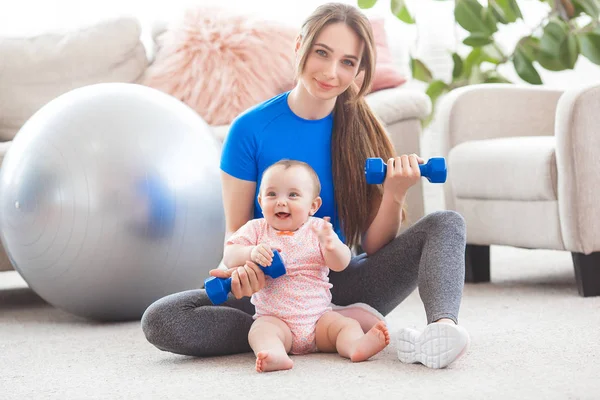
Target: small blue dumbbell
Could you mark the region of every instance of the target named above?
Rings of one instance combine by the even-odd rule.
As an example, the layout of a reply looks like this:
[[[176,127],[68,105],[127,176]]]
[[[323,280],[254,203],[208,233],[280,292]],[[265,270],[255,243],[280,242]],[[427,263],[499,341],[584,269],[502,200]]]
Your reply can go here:
[[[232,278],[226,278],[210,277],[205,280],[204,285],[207,294],[209,298],[214,305],[219,305],[226,301],[228,295],[231,290],[231,282]],[[286,274],[286,269],[278,252],[275,249],[271,266],[265,267],[259,266],[265,275],[276,278]]]
[[[419,165],[420,172],[422,177],[426,177],[431,183],[443,183],[446,181],[447,171],[445,159],[441,157],[436,157],[428,160],[426,164]],[[380,184],[384,182],[387,172],[387,164],[380,158],[367,158],[365,165],[365,171],[366,179],[368,184]]]

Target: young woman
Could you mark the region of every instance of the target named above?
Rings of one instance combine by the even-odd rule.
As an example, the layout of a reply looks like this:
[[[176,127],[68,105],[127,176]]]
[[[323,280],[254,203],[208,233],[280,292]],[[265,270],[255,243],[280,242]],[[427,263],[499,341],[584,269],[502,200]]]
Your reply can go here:
[[[353,258],[344,272],[330,272],[332,303],[337,306],[346,306],[345,315],[353,315],[353,311],[374,309],[374,314],[388,314],[418,287],[425,309],[428,324],[423,332],[405,329],[398,333],[398,355],[402,362],[420,362],[432,368],[443,368],[462,355],[468,346],[469,335],[457,322],[464,281],[465,223],[460,215],[450,211],[429,214],[398,236],[406,193],[420,178],[418,164],[424,162],[416,154],[396,156],[384,129],[367,105],[364,98],[372,81],[376,58],[373,35],[368,19],[357,8],[344,4],[330,3],[318,7],[303,24],[296,43],[297,81],[295,88],[246,111],[235,120],[224,145],[221,162],[223,192],[227,238],[251,219],[262,217],[257,198],[263,170],[283,158],[304,161],[316,171],[321,182],[322,205],[315,217],[330,216],[335,231],[342,240],[351,247],[359,243],[365,252]],[[146,338],[159,349],[180,354],[204,356],[249,352],[248,333],[253,321],[254,308],[248,298],[265,286],[265,276],[255,264],[249,261],[241,267],[210,271],[213,276],[232,277],[232,297],[223,306],[213,307],[203,290],[193,290],[167,296],[151,305],[141,319]],[[367,157],[380,157],[387,160],[387,175],[383,186],[367,185],[362,171]],[[369,329],[379,320],[356,312],[364,330]],[[354,82],[361,70],[365,75],[360,89]],[[361,302],[362,308],[351,306]],[[436,346],[426,345],[435,340]]]

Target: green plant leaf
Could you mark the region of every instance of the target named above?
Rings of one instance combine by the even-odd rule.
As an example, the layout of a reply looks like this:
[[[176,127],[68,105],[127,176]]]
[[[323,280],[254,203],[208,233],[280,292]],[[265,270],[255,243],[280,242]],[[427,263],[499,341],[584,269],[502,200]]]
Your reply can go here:
[[[538,58],[538,54],[540,50],[540,41],[538,38],[531,36],[527,36],[522,38],[521,38],[517,44],[516,48],[519,48],[530,61],[534,61]]]
[[[579,47],[579,43],[575,35],[569,34],[566,41],[561,48],[561,58],[567,67],[569,69],[573,69],[575,65],[578,58],[580,52]]]
[[[461,57],[456,53],[452,53],[453,65],[453,69],[452,74],[453,80],[458,79],[463,73],[463,61]]]
[[[536,57],[536,61],[544,68],[550,71],[562,71],[567,69],[562,62],[559,57],[548,53],[541,50]]]
[[[486,33],[490,35],[496,31],[491,29],[485,21],[486,15],[485,10],[477,0],[456,0],[456,3],[454,11],[455,19],[458,24],[470,33]]]
[[[429,83],[433,80],[432,73],[421,60],[411,58],[410,62],[412,74],[413,78],[424,82]]]
[[[491,38],[487,35],[479,33],[472,33],[471,35],[463,40],[463,43],[468,46],[473,47],[480,47],[493,43],[493,39]]]
[[[518,0],[508,0],[508,3],[510,8],[514,13],[516,15],[517,19],[523,19],[523,17],[522,13],[518,4]]]
[[[362,9],[368,9],[373,7],[377,2],[377,0],[358,0],[358,7]]]
[[[540,50],[546,52],[550,54],[558,54],[561,42],[565,40],[567,31],[564,22],[557,19],[553,19],[553,20],[547,23],[543,30],[543,34],[540,43]]]
[[[506,56],[500,53],[495,47],[491,45],[486,45],[488,46],[474,48],[467,56],[464,61],[463,66],[463,71],[462,78],[468,78],[471,76],[473,68],[478,67],[484,62],[488,62],[497,65],[505,61]]]
[[[587,58],[592,62],[596,64],[600,65],[600,34],[596,33],[578,34],[578,38],[581,51],[581,54]]]
[[[499,21],[505,24],[516,22],[517,19],[522,18],[521,12],[516,0],[488,0],[489,6],[494,12],[494,14]]]
[[[432,105],[432,111],[427,117],[423,119],[423,125],[428,126],[432,121],[435,115],[435,111],[438,98],[442,95],[450,90],[449,85],[444,82],[440,80],[435,80],[431,82],[426,90],[426,93],[430,98]]]
[[[484,83],[484,76],[481,69],[480,65],[474,65],[472,68],[470,76],[467,82],[471,85],[477,84]]]
[[[438,98],[449,90],[449,86],[444,82],[440,80],[433,80],[429,85],[425,93],[431,98],[432,104],[435,104]]]
[[[498,26],[497,28],[498,21],[493,12],[491,8],[484,8],[483,11],[483,20],[487,27],[489,32],[494,33],[498,31]]]
[[[482,61],[490,62],[496,65],[506,61],[506,56],[500,51],[498,47],[492,44],[490,44],[482,47]]]
[[[539,85],[543,83],[539,74],[533,65],[532,61],[518,48],[514,51],[513,59],[513,63],[516,71],[519,77],[530,84],[534,84]]]
[[[514,83],[508,79],[500,74],[495,70],[490,70],[483,73],[484,79],[484,83]]]
[[[502,23],[503,24],[507,24],[511,22],[512,21],[509,21],[504,12],[498,5],[495,1],[496,0],[489,0],[488,2],[488,6],[496,18],[498,22]]]
[[[414,24],[415,22],[414,18],[411,15],[407,7],[406,8],[405,0],[391,0],[390,8],[391,6],[391,12],[399,19],[404,22],[408,24]]]
[[[600,15],[600,8],[597,0],[573,0],[573,4],[575,5],[576,9],[581,10],[591,17],[597,21]]]
[[[475,66],[479,66],[483,61],[483,53],[482,48],[478,47],[473,49],[467,56],[464,61],[463,76],[465,78],[470,78],[472,71]]]
[[[536,59],[543,68],[553,71],[561,71],[567,69],[572,69],[578,57],[578,46],[577,39],[569,33],[568,25],[562,21],[555,19],[549,22],[544,28],[543,34],[540,40],[540,50],[537,55]]]

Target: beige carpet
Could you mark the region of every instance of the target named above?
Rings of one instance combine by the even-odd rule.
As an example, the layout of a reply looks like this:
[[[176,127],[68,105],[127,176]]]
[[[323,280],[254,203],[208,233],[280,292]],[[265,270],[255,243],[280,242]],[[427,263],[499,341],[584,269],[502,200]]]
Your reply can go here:
[[[323,398],[484,399],[598,399],[600,388],[600,298],[582,298],[577,295],[569,253],[492,247],[492,284],[466,285],[460,320],[472,335],[472,346],[464,357],[444,370],[430,370],[420,365],[405,365],[396,360],[394,343],[371,361],[355,365],[334,355],[315,355],[296,357],[294,370],[260,375],[253,370],[254,357],[250,354],[206,359],[179,356],[159,351],[145,341],[139,323],[103,324],[88,322],[51,307],[30,291],[15,272],[0,272],[0,399],[168,399],[235,399]],[[388,317],[392,331],[401,326],[424,327],[424,312],[417,291]]]

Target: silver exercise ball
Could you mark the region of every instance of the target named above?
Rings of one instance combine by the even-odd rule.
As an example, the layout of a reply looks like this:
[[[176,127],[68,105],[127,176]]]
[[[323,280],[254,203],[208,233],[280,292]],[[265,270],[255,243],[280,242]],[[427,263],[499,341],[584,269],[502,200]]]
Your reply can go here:
[[[157,90],[134,84],[106,83],[76,89],[51,101],[31,117],[18,133],[0,168],[0,222],[1,238],[13,266],[36,293],[51,304],[73,314],[92,319],[116,321],[139,318],[152,302],[168,294],[201,287],[210,269],[217,267],[222,256],[225,229],[219,170],[220,144],[211,134],[208,126],[193,110],[176,99]]]

